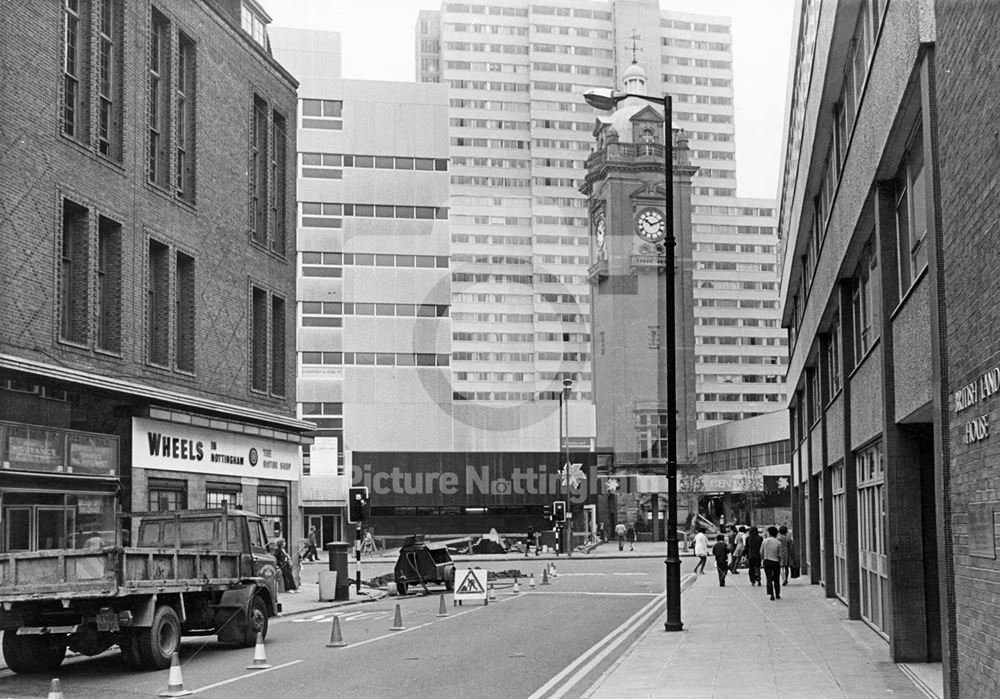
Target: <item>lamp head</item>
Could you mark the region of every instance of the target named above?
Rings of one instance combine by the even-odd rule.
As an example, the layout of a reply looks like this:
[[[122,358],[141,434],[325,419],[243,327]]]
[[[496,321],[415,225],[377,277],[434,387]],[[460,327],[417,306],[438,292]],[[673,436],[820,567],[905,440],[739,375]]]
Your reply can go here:
[[[563,385],[565,390],[571,390],[573,385],[573,380],[568,378],[567,378],[563,380]]]
[[[597,109],[610,110],[614,108],[617,103],[626,97],[626,94],[609,88],[592,88],[587,90],[583,94],[584,100],[591,106]]]

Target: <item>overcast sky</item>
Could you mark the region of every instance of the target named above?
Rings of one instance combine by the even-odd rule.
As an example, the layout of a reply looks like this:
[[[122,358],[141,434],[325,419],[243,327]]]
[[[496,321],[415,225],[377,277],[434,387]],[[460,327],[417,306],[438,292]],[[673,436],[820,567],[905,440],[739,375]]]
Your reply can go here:
[[[794,0],[659,0],[663,10],[730,16],[733,20],[733,33],[738,191],[739,196],[775,198],[777,194],[786,93]],[[440,9],[441,0],[261,0],[276,26],[313,28],[341,32],[342,78],[414,81],[414,30],[418,9]]]

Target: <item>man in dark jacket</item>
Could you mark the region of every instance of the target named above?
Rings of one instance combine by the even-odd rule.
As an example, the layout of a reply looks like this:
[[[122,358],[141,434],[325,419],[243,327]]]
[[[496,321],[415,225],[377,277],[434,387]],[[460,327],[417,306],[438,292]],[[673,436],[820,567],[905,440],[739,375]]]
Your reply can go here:
[[[745,553],[748,564],[748,569],[751,585],[761,586],[761,554],[760,550],[763,540],[758,531],[757,527],[752,526],[749,530],[745,547]]]
[[[724,534],[718,534],[714,545],[711,552],[715,559],[720,586],[725,586],[725,580],[728,569],[728,558],[729,548],[726,542]]]

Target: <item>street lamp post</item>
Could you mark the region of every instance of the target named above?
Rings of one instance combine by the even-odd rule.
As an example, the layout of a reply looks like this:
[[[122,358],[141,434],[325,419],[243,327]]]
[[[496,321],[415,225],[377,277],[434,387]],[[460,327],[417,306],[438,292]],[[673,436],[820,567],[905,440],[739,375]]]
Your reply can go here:
[[[681,616],[680,562],[677,535],[677,451],[676,352],[674,266],[675,250],[672,162],[672,97],[665,93],[661,98],[609,89],[594,88],[584,92],[585,102],[598,109],[612,110],[619,101],[632,97],[661,105],[664,111],[665,241],[664,263],[666,316],[665,320],[667,416],[668,441],[667,464],[668,497],[666,576],[666,631],[680,631],[683,627]]]
[[[560,530],[559,548],[563,548],[563,527],[568,531],[568,542],[565,547],[567,556],[572,557],[572,513],[569,496],[569,445],[568,434],[569,430],[568,413],[568,401],[572,389],[573,381],[567,378],[563,380],[563,388],[560,393],[559,416],[560,440],[559,449],[564,452],[565,488],[566,513],[569,519]],[[565,433],[563,429],[563,418],[564,404],[565,406]],[[560,487],[562,493],[562,474],[559,479]]]

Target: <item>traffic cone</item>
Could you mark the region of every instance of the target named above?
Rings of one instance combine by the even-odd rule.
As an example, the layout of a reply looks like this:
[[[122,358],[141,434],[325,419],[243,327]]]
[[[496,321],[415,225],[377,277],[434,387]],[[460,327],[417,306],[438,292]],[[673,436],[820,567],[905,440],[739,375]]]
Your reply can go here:
[[[516,595],[520,593],[518,578],[515,578],[512,593],[512,595]]]
[[[546,565],[543,569],[541,585],[548,585],[550,584],[548,576],[548,566]]]
[[[61,690],[60,680],[57,678],[52,679],[50,684],[50,688],[47,699],[64,699],[64,696]]]
[[[439,599],[440,599],[439,610],[436,616],[439,617],[444,617],[448,616],[448,614],[446,606],[445,595],[441,595]]]
[[[399,603],[396,604],[395,612],[394,623],[390,630],[395,631],[404,630],[405,628],[403,625],[401,613],[401,608]]]
[[[554,561],[551,565],[551,576],[554,578],[558,577],[558,575],[556,567]]]
[[[177,697],[189,695],[193,692],[184,689],[183,684],[182,673],[178,653],[175,651],[172,655],[168,678],[168,685],[167,689],[159,693],[159,697]],[[58,686],[54,686],[53,689],[58,689]],[[61,691],[56,697],[61,696]],[[58,679],[52,682],[57,683]]]
[[[488,590],[488,601],[494,601],[497,599],[495,590],[494,583],[490,583]]]
[[[533,589],[536,588],[536,584],[533,573],[529,573],[529,589]]]
[[[328,647],[345,647],[347,644],[342,637],[339,619],[339,615],[334,615],[333,617],[330,641],[325,645]]]
[[[262,634],[259,630],[257,634],[253,660],[252,664],[247,666],[246,669],[253,670],[268,669],[272,667],[267,661],[264,647],[264,643]]]

